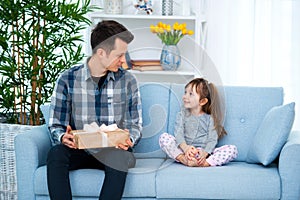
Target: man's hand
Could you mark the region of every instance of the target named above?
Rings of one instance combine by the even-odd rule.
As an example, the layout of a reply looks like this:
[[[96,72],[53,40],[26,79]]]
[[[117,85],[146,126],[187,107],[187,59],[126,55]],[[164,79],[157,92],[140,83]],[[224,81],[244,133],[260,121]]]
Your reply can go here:
[[[123,149],[124,150],[128,150],[129,147],[133,147],[133,144],[129,138],[128,140],[127,138],[126,143],[125,145],[120,143],[121,144],[118,144],[117,148]],[[129,132],[129,130],[125,129],[125,131]]]
[[[125,150],[128,150],[129,147],[133,147],[133,144],[130,139],[127,139],[126,142],[128,144],[125,145],[120,143],[118,146],[118,148]]]
[[[71,134],[72,129],[68,124],[66,132],[63,136],[61,140],[61,143],[69,147],[69,148],[73,148],[75,149],[77,148],[74,142],[74,137],[72,133]]]

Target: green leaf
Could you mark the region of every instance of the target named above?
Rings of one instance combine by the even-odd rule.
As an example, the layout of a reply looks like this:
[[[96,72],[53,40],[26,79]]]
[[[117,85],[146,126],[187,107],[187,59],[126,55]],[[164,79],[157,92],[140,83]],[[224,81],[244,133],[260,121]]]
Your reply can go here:
[[[98,8],[94,6],[90,6],[90,0],[76,1],[75,3],[57,0],[2,0],[0,3],[0,73],[1,80],[0,87],[1,92],[0,104],[0,110],[9,113],[11,121],[18,122],[18,113],[21,109],[27,111],[35,119],[37,110],[39,113],[41,109],[31,108],[31,94],[36,98],[34,103],[38,106],[45,102],[49,102],[52,94],[55,82],[62,71],[81,61],[84,56],[82,52],[82,46],[77,43],[84,40],[81,31],[92,22],[86,17],[88,13]],[[34,91],[31,84],[35,82],[41,87]],[[36,80],[32,81],[32,76],[36,76]],[[37,94],[40,90],[42,95]]]

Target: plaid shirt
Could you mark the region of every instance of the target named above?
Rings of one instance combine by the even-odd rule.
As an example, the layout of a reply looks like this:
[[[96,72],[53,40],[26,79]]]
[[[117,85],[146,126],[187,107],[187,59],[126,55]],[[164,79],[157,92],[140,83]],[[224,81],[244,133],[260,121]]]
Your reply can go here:
[[[78,130],[83,129],[84,124],[89,124],[95,121],[99,126],[102,124],[108,125],[116,123],[119,128],[130,130],[130,138],[135,145],[139,140],[141,136],[142,122],[140,94],[135,77],[127,71],[121,69],[117,72],[108,72],[107,77],[101,88],[98,88],[98,84],[93,81],[87,64],[82,65],[73,67],[61,74],[56,83],[55,89],[51,100],[49,126],[50,131],[52,138],[52,143],[56,144],[60,143],[61,136],[65,133],[67,125],[71,126],[73,130]]]

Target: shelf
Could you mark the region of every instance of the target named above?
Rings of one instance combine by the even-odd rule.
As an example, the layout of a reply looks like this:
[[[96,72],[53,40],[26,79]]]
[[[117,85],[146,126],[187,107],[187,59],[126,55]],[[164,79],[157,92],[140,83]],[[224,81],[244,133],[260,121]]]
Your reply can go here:
[[[168,24],[174,24],[175,22],[182,23],[186,23],[187,28],[194,31],[194,35],[190,36],[184,38],[185,43],[180,45],[181,55],[186,59],[183,60],[182,65],[177,71],[148,71],[128,70],[136,77],[139,82],[146,82],[150,81],[155,82],[162,82],[185,83],[200,74],[191,66],[199,65],[193,61],[199,62],[192,55],[192,49],[198,49],[199,44],[200,45],[205,48],[207,25],[205,11],[206,5],[205,0],[190,0],[190,4],[191,10],[190,15],[182,15],[182,8],[179,6],[186,1],[183,0],[178,3],[176,9],[174,6],[174,15],[170,16],[161,15],[161,1],[157,0],[158,3],[152,6],[154,11],[152,15],[148,15],[145,13],[141,13],[135,14],[136,10],[132,5],[132,3],[126,2],[123,6],[122,14],[108,14],[103,10],[96,12],[90,13],[89,17],[93,25],[94,25],[103,20],[115,20],[122,24],[135,35],[135,38],[128,48],[132,59],[139,59],[143,58],[147,59],[160,57],[161,47],[161,40],[152,33],[149,29],[150,25],[158,23],[161,21]]]
[[[94,12],[89,16],[92,18],[111,18],[128,19],[160,19],[181,20],[195,20],[198,18],[194,15],[186,16],[173,16],[155,15],[144,15],[136,14],[138,15],[120,14],[106,14],[102,12]]]
[[[172,24],[176,21],[180,23],[186,23],[189,28],[196,33],[192,36],[197,43],[204,47],[206,42],[206,17],[202,12],[191,13],[191,15],[187,16],[178,15],[166,16],[158,14],[149,15],[145,14],[107,14],[102,11],[94,12],[88,15],[94,25],[100,21],[105,20],[115,20],[125,25],[129,30],[135,30],[139,28],[143,28],[148,27],[152,24],[155,24],[161,21],[168,24]]]
[[[132,70],[128,70],[132,73],[135,74],[139,74],[156,75],[161,75],[176,76],[180,75],[185,76],[194,76],[195,74],[195,72],[193,71],[180,70],[174,71],[146,71]]]
[[[165,82],[174,83],[185,84],[196,76],[198,75],[194,73],[196,72],[184,70],[180,69],[181,70],[173,71],[145,71],[129,70],[132,74],[136,76],[138,82]]]

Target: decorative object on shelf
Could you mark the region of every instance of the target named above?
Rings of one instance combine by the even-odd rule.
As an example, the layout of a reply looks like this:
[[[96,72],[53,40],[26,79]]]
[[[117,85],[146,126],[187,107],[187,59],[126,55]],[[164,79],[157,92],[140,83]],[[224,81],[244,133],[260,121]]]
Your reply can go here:
[[[105,13],[110,14],[122,14],[123,8],[123,1],[121,0],[105,0],[104,5]]]
[[[151,15],[153,13],[152,4],[152,0],[137,0],[136,4],[133,6],[137,9],[135,14],[139,14],[141,11],[147,13],[149,15]]]
[[[181,63],[181,58],[179,49],[177,45],[164,45],[162,49],[160,60],[160,62],[164,70],[172,71],[176,71],[179,67]]]
[[[162,0],[162,15],[173,15],[173,0]]]
[[[171,24],[165,24],[161,22],[159,22],[156,26],[152,25],[150,27],[151,32],[157,35],[161,40],[164,45],[161,53],[160,62],[164,70],[177,70],[179,67],[181,63],[181,58],[179,49],[177,45],[180,40],[186,35],[193,35],[195,31],[186,29],[186,24],[184,23],[180,24],[176,21],[171,28]]]

